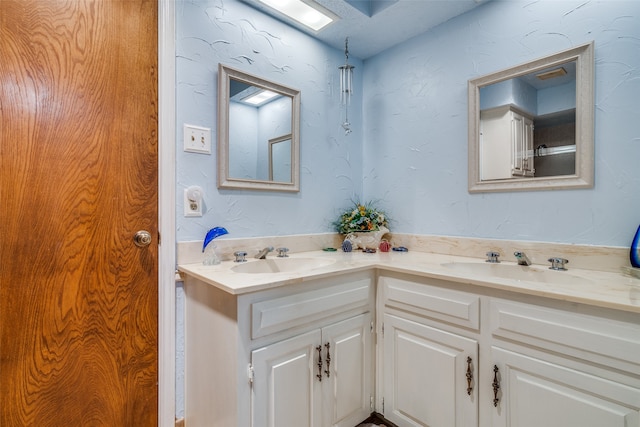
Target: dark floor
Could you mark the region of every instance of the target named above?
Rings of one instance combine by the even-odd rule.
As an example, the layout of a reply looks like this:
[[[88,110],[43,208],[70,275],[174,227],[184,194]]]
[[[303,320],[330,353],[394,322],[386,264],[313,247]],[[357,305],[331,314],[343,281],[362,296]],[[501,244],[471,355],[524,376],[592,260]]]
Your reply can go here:
[[[396,425],[386,420],[385,420],[383,416],[377,413],[372,413],[370,417],[357,426],[355,427],[397,427]]]

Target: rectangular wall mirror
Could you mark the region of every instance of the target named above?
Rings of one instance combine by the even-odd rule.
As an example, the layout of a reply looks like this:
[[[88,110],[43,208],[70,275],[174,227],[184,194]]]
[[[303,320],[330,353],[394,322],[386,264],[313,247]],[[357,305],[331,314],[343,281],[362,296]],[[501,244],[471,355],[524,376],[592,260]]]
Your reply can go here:
[[[218,188],[227,189],[244,189],[299,192],[299,143],[300,91],[282,85],[232,68],[219,63],[218,98]]]
[[[514,191],[580,188],[594,187],[594,145],[593,126],[594,108],[593,69],[594,65],[593,42],[536,60],[474,79],[469,81],[469,192]]]

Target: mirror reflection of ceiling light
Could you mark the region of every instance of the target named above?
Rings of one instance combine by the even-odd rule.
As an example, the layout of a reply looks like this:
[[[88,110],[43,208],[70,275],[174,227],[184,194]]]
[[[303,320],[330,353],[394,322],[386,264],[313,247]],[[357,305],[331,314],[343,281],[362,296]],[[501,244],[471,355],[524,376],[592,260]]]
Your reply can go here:
[[[254,105],[261,105],[278,96],[280,94],[267,90],[262,90],[251,95],[243,99],[244,102]]]
[[[312,0],[258,0],[262,3],[296,21],[312,29],[317,32],[337,19],[337,16]]]

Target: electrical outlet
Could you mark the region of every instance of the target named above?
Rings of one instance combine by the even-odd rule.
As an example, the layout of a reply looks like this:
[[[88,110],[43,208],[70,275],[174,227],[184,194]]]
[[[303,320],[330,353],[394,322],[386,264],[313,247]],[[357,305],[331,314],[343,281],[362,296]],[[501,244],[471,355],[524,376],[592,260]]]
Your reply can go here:
[[[203,201],[203,192],[201,188],[197,186],[191,186],[184,190],[184,217],[202,217],[203,213],[202,209]]]
[[[183,128],[184,138],[184,151],[190,152],[210,154],[211,152],[211,132],[210,128],[206,128],[187,124],[184,124]]]

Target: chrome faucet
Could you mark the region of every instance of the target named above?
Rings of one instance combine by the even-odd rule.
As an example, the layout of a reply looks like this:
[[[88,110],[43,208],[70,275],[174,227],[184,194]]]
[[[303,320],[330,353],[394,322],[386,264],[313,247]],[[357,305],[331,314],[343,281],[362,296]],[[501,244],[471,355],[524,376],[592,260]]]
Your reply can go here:
[[[529,266],[531,265],[531,261],[530,260],[525,253],[520,251],[516,251],[515,253],[514,251],[514,256],[515,256],[519,265]]]
[[[266,259],[267,254],[275,249],[271,246],[270,247],[266,247],[260,250],[255,257],[255,258],[260,259]]]

